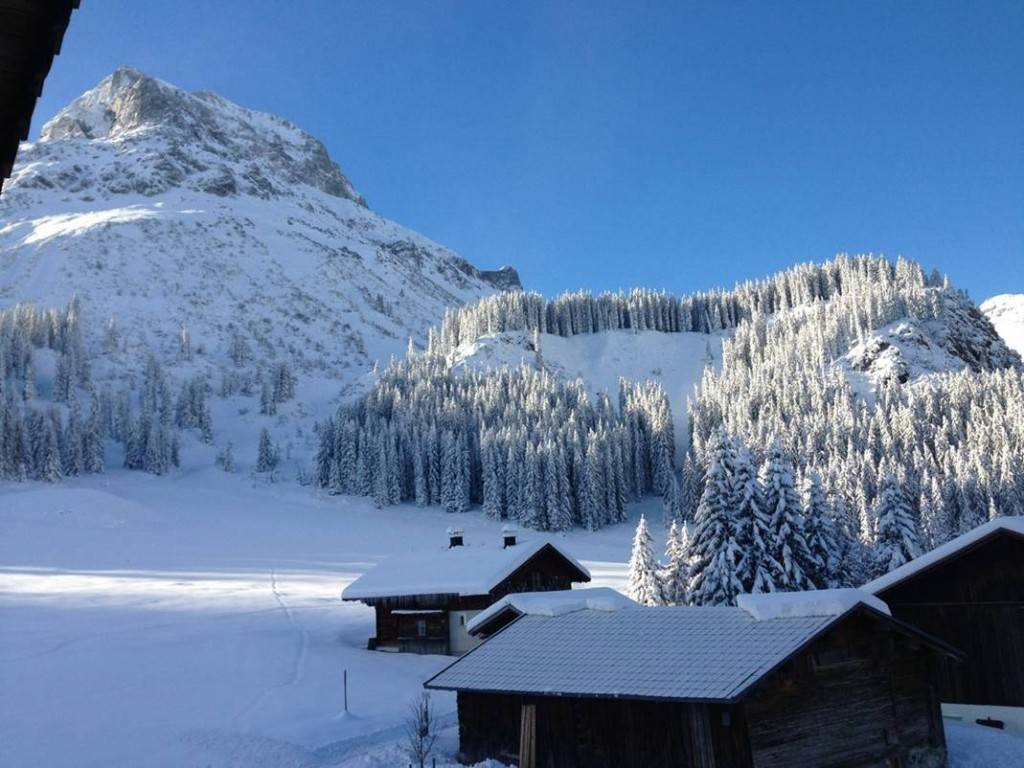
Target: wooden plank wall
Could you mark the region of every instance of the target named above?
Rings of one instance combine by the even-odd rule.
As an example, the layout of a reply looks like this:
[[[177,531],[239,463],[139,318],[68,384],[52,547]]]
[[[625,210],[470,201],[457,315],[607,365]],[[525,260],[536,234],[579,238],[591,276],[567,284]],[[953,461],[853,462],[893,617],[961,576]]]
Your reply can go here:
[[[939,669],[939,695],[944,702],[1024,706],[1024,540],[1005,532],[980,545],[972,551],[881,593],[896,617],[944,640],[967,655],[962,663],[947,660]]]
[[[737,708],[628,700],[561,697],[539,697],[461,692],[457,695],[460,726],[460,758],[468,764],[490,758],[513,763],[523,758],[522,745],[532,741],[536,749],[534,768],[749,768],[750,761],[742,715]],[[524,706],[532,706],[533,736],[529,739],[522,730]]]
[[[916,752],[930,753],[938,766],[944,764],[945,754],[941,720],[932,676],[933,652],[911,646],[902,636],[875,630],[860,619],[855,626],[836,632],[762,682],[744,704],[754,768],[837,768],[849,766],[890,766]]]

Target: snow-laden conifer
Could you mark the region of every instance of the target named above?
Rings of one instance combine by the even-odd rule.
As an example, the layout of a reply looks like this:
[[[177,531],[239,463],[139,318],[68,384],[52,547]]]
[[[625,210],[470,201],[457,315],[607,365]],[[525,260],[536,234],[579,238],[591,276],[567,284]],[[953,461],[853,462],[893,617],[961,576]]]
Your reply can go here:
[[[661,590],[664,603],[672,605],[688,605],[688,587],[690,579],[689,556],[689,542],[686,524],[678,521],[672,521],[667,534],[665,558],[666,562],[661,574]]]
[[[653,544],[645,518],[641,516],[635,532],[628,568],[626,594],[641,605],[655,606],[664,603],[661,591],[658,574],[658,565],[653,552]]]
[[[877,544],[875,550],[875,557],[879,573],[885,573],[906,563],[920,555],[920,540],[914,513],[897,478],[891,474],[887,474],[882,481],[882,486],[876,510],[877,526]]]
[[[723,432],[719,431],[712,435],[712,443],[709,454],[711,462],[708,469],[703,493],[695,515],[690,551],[691,582],[689,592],[690,601],[697,605],[732,605],[737,595],[744,591],[740,571],[742,552],[739,541],[740,527],[733,508],[735,497],[733,481],[734,448],[730,439]]]
[[[799,590],[815,588],[808,575],[811,558],[804,531],[802,503],[796,490],[793,466],[776,441],[759,475],[764,494],[765,509],[769,516],[769,544],[774,562],[778,567],[774,580],[774,589],[782,591]]]

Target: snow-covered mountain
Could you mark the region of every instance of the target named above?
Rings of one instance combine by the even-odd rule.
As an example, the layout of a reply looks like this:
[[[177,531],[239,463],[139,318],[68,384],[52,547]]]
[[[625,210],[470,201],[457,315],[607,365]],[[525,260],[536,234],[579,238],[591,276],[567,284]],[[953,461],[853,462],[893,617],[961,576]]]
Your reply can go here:
[[[0,201],[0,306],[26,301],[62,306],[73,293],[80,296],[87,328],[103,328],[112,317],[121,331],[123,352],[137,356],[151,350],[167,359],[175,354],[182,325],[188,328],[199,367],[223,365],[241,338],[255,365],[289,359],[298,371],[344,381],[368,369],[373,360],[403,353],[409,336],[420,342],[445,309],[500,290],[520,288],[515,269],[481,270],[450,250],[373,212],[320,142],[285,119],[240,107],[211,92],[190,93],[129,68],[121,68],[67,106],[44,126],[37,142],[23,145],[12,177]]]
[[[1007,345],[1024,357],[1024,294],[1002,294],[989,298],[980,305],[980,309],[988,318]]]

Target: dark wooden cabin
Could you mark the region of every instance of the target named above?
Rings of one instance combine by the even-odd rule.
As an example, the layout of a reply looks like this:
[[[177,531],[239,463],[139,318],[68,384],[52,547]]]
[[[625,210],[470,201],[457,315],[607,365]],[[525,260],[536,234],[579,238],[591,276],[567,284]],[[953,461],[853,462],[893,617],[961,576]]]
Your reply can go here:
[[[962,664],[941,664],[939,690],[941,702],[960,705],[984,705],[982,709],[961,708],[962,713],[999,718],[1005,716],[991,706],[1024,708],[1024,517],[1012,517],[995,519],[864,586],[888,604],[893,615],[957,647],[966,655]],[[1024,710],[1011,714],[1024,728]],[[949,712],[959,711],[947,706]]]
[[[404,553],[393,556],[359,578],[344,590],[342,599],[362,602],[376,609],[375,634],[367,643],[370,649],[439,654],[461,654],[476,646],[481,641],[467,632],[468,621],[509,593],[569,590],[573,583],[590,581],[590,573],[564,550],[549,542],[521,543],[509,532],[497,546],[465,545],[461,531],[449,531],[449,548]]]
[[[837,615],[758,618],[741,608],[624,608],[617,611],[585,610],[553,617],[523,615],[426,683],[427,688],[457,691],[461,761],[471,763],[490,758],[529,768],[823,768],[874,766],[946,766],[945,740],[933,673],[938,662],[956,651],[866,603],[854,603]]]
[[[54,56],[58,54],[73,10],[79,6],[79,0],[0,0],[0,191],[6,178],[11,175],[19,142],[28,139],[31,121],[37,99],[41,95],[44,81],[50,69]]]

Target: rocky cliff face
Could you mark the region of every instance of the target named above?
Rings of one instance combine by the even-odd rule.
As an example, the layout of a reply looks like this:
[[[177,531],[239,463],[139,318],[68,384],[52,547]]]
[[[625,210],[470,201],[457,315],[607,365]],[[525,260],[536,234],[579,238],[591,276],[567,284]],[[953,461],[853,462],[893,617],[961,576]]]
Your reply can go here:
[[[74,293],[80,296],[89,327],[100,328],[112,317],[122,330],[124,352],[173,356],[181,326],[186,326],[211,367],[222,365],[239,337],[252,349],[257,363],[290,358],[298,368],[344,379],[360,375],[376,359],[403,353],[408,337],[419,342],[446,307],[470,301],[497,290],[515,290],[521,286],[513,268],[484,272],[448,249],[373,212],[320,141],[283,118],[249,110],[210,92],[191,93],[124,67],[69,104],[44,126],[37,142],[23,145],[11,180],[0,201],[0,306],[26,300],[61,305]]]
[[[55,183],[68,188],[92,189],[101,193],[155,195],[178,187],[224,196],[249,195],[266,199],[295,196],[297,187],[303,185],[365,206],[365,202],[329,155],[322,143],[285,119],[242,108],[211,92],[189,93],[129,68],[121,68],[67,106],[42,128],[39,144],[51,151],[42,153],[60,156],[62,148],[75,146],[75,139],[116,145],[116,160],[102,169],[83,165],[56,179],[38,171],[21,183],[28,186]]]

